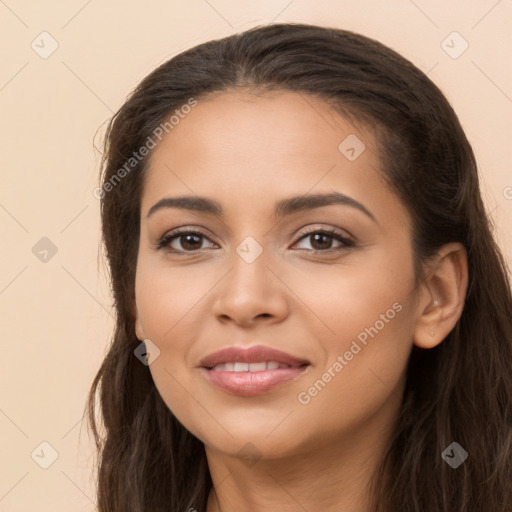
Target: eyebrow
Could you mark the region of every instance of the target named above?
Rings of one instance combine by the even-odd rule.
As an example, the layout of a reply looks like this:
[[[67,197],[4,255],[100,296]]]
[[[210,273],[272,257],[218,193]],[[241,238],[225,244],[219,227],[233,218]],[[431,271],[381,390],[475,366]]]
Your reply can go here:
[[[320,194],[297,196],[280,200],[275,204],[274,213],[276,217],[280,218],[304,211],[317,208],[338,204],[354,208],[362,212],[376,223],[378,223],[372,212],[368,210],[365,206],[353,198],[344,194],[336,192],[325,194]],[[146,218],[148,218],[160,209],[169,208],[175,208],[204,213],[213,215],[220,218],[224,217],[223,208],[219,203],[206,197],[194,196],[183,196],[181,197],[166,197],[161,199],[150,208]]]

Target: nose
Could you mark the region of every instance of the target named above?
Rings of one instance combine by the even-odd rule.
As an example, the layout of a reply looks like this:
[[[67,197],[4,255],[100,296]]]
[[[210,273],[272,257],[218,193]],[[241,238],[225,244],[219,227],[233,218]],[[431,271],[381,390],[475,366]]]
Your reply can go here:
[[[268,267],[264,251],[252,264],[246,261],[235,252],[232,259],[232,267],[217,286],[215,287],[216,295],[213,305],[213,313],[222,324],[232,322],[241,326],[248,327],[263,322],[269,324],[281,322],[287,317],[289,308],[288,299],[286,292],[286,287],[276,275],[277,273]]]

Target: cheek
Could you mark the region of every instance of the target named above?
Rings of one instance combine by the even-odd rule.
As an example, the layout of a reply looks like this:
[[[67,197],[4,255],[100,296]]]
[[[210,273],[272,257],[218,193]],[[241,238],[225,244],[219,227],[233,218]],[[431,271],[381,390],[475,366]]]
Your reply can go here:
[[[210,289],[214,284],[212,277],[202,271],[192,267],[177,269],[166,268],[161,265],[146,263],[138,267],[135,291],[138,315],[145,332],[146,337],[161,343],[178,342],[180,338],[176,336],[176,332],[183,331],[190,318],[197,314],[197,311],[201,309],[201,304]]]
[[[306,269],[302,272],[286,275],[286,282],[291,283],[295,294],[309,307],[311,313],[302,315],[312,327],[315,319],[317,327],[316,332],[326,334],[326,339],[331,340],[328,347],[340,349],[361,333],[360,339],[364,342],[365,330],[376,326],[379,334],[397,329],[404,317],[410,316],[410,312],[405,313],[406,306],[411,299],[410,295],[414,285],[414,271],[411,258],[407,250],[386,246],[354,254],[335,266],[321,265]]]
[[[149,368],[157,390],[166,404],[179,420],[187,424],[192,406],[196,403],[193,396],[194,380],[197,376],[193,375],[191,369],[198,363],[190,358],[190,349],[200,335],[202,324],[197,320],[208,313],[207,295],[218,279],[198,267],[169,268],[148,260],[138,262],[135,290],[138,315],[145,337],[150,339],[161,352]],[[200,417],[200,423],[207,419]]]
[[[414,327],[414,308],[412,291],[414,286],[414,275],[412,259],[406,250],[401,251],[386,250],[377,252],[359,266],[340,268],[336,273],[327,268],[324,275],[317,274],[314,287],[305,279],[298,293],[303,293],[311,310],[317,312],[322,322],[315,320],[316,332],[324,334],[321,341],[323,352],[320,363],[302,389],[304,394],[297,401],[302,405],[308,405],[319,414],[325,414],[332,406],[334,411],[338,406],[356,416],[373,411],[394,394],[398,397],[409,355],[412,347]]]
[[[302,384],[295,398],[298,427],[308,422],[308,431],[328,435],[342,431],[346,433],[353,432],[363,435],[367,426],[373,423],[372,418],[382,417],[397,411],[400,405],[402,388],[405,383],[405,371],[412,346],[413,312],[406,289],[374,287],[360,291],[352,296],[347,295],[330,306],[331,315],[330,326],[336,333],[324,339],[322,344],[323,352],[322,361]]]

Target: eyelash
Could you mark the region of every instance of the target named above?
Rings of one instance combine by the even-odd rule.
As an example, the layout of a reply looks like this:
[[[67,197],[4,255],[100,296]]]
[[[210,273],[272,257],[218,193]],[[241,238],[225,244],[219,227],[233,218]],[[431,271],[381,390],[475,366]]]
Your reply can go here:
[[[346,237],[345,237],[335,230],[331,229],[326,229],[310,228],[298,239],[296,243],[305,239],[314,234],[318,234],[327,235],[343,244],[341,247],[331,248],[325,250],[309,249],[301,249],[309,252],[323,254],[342,251],[355,246],[354,241]],[[208,236],[199,230],[194,228],[179,228],[174,231],[160,238],[155,245],[157,250],[164,250],[167,252],[177,254],[192,254],[202,250],[200,249],[189,251],[171,249],[169,246],[172,241],[183,235],[190,234],[198,235],[207,239],[212,242]]]

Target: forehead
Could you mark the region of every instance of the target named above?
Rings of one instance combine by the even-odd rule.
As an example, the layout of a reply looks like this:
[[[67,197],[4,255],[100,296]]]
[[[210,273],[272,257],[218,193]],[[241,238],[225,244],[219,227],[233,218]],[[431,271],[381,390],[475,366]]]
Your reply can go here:
[[[253,156],[289,159],[318,156],[337,159],[340,153],[339,144],[349,136],[358,145],[355,149],[360,151],[363,145],[372,152],[374,146],[372,134],[361,127],[357,128],[337,113],[334,108],[321,99],[308,94],[282,91],[259,94],[241,91],[235,91],[217,94],[198,100],[198,104],[179,120],[174,116],[178,122],[158,145],[151,155],[151,160],[157,159],[165,153],[172,158],[172,151],[177,150],[188,157],[215,156],[216,162],[224,157],[237,159],[248,162]],[[347,152],[346,157],[354,157]]]
[[[380,176],[381,163],[373,135],[361,126],[356,126],[338,113],[329,104],[314,96],[302,93],[278,92],[259,94],[238,91],[218,94],[201,100],[167,133],[151,152],[147,169],[142,200],[142,213],[147,212],[153,203],[165,195],[201,195],[214,196],[226,204],[226,209],[274,203],[275,199],[287,196],[336,190],[356,198],[370,205],[376,202],[397,201]]]

